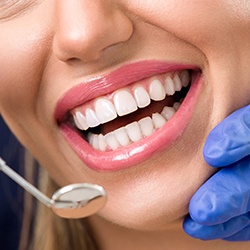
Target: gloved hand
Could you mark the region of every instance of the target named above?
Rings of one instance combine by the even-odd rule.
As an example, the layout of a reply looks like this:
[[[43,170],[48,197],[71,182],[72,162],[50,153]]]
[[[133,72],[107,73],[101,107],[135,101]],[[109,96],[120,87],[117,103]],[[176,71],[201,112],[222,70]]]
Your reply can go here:
[[[245,241],[250,240],[250,105],[236,111],[225,119],[216,127],[212,131],[208,137],[204,149],[204,157],[208,164],[215,167],[219,167],[219,170],[208,180],[204,183],[191,199],[189,209],[190,215],[184,220],[183,227],[186,233],[193,237],[205,240],[220,239],[224,239],[230,241]]]

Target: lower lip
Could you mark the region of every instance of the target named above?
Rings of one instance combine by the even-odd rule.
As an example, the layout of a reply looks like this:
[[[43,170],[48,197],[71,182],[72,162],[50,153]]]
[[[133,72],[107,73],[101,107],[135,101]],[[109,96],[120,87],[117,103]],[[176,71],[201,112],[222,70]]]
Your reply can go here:
[[[201,85],[202,79],[199,75],[191,86],[189,91],[182,104],[174,116],[160,129],[150,136],[140,141],[131,144],[126,147],[122,147],[114,151],[104,152],[93,149],[78,133],[67,124],[62,124],[60,128],[65,139],[85,164],[92,169],[98,171],[111,171],[120,170],[125,168],[132,167],[148,159],[158,152],[171,146],[175,141],[181,137],[191,118],[194,107],[200,93],[202,84]]]

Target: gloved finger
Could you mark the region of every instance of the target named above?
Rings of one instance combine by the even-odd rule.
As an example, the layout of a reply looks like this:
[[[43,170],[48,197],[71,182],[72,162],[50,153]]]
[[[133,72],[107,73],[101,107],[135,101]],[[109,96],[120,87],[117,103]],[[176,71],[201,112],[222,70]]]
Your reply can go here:
[[[204,225],[210,225],[219,224],[225,222],[234,217],[247,213],[250,209],[250,155],[242,160],[227,168],[223,168],[215,174],[202,185],[190,200],[189,208],[189,212],[192,218],[197,222]]]
[[[225,239],[229,238],[230,236],[235,235],[245,228],[250,225],[250,215],[248,212],[247,214],[239,216],[240,217],[233,218],[226,222],[221,224],[213,225],[210,226],[202,225],[194,221],[191,217],[187,217],[184,221],[183,224],[183,228],[186,233],[192,237],[197,238],[204,240]]]
[[[239,160],[250,154],[250,105],[249,105],[236,111],[223,120],[222,122],[213,129],[209,135],[205,144],[203,152],[205,160],[209,165],[217,167],[222,166],[226,166],[238,161]]]
[[[249,241],[250,239],[250,225],[246,227],[237,233],[233,235],[226,238],[224,238],[224,240],[231,241]]]

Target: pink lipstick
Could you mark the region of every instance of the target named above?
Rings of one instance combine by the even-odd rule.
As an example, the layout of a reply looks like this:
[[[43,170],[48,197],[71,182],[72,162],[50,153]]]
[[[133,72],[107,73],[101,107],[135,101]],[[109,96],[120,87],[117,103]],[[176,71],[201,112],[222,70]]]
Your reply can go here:
[[[184,65],[177,63],[168,63],[156,61],[143,61],[124,66],[110,73],[81,83],[71,89],[58,101],[55,112],[55,118],[59,125],[61,131],[66,140],[83,162],[92,169],[99,171],[113,171],[131,167],[148,159],[157,152],[167,148],[181,136],[191,118],[194,107],[199,95],[202,80],[198,67],[191,65]],[[121,89],[128,88],[140,83],[151,95],[148,85],[156,79],[164,85],[170,74],[177,75],[175,72],[182,72],[186,70],[192,71],[192,80],[188,92],[178,110],[166,123],[159,127],[149,136],[143,136],[137,140],[133,140],[127,145],[119,146],[114,149],[108,145],[105,150],[99,150],[98,147],[93,147],[77,128],[70,121],[72,110],[78,109],[83,112],[85,106],[88,106],[101,96],[112,100],[114,93]],[[160,101],[170,104],[173,97],[168,97],[169,87],[167,87],[167,97],[168,101]],[[133,113],[129,117],[139,116]],[[152,122],[156,124],[155,119]],[[128,130],[128,137],[130,135]]]

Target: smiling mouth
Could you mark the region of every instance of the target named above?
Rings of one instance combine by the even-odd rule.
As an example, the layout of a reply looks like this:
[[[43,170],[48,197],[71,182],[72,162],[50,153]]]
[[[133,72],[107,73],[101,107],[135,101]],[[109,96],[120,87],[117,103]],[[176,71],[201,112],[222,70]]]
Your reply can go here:
[[[107,95],[96,98],[71,110],[68,120],[74,130],[78,132],[82,139],[86,141],[96,150],[106,152],[116,150],[142,140],[152,135],[169,121],[175,114],[188,92],[192,80],[193,70],[186,70],[170,72],[139,81],[117,90]]]

